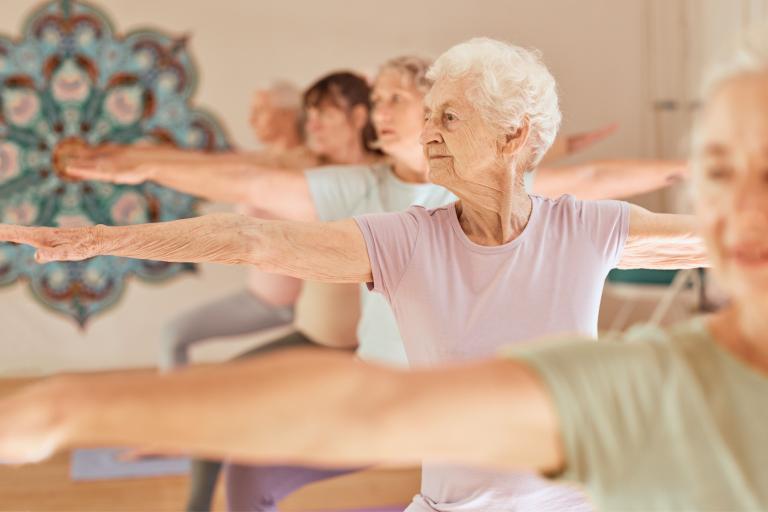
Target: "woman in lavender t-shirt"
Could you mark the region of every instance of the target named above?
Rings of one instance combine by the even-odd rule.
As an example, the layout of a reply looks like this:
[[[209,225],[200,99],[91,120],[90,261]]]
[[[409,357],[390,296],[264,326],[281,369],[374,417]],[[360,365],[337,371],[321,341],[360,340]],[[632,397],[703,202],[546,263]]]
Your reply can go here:
[[[6,239],[39,246],[39,259],[78,259],[103,254],[171,261],[205,261],[252,264],[263,270],[330,282],[367,282],[386,297],[394,311],[410,361],[416,367],[486,357],[508,342],[570,331],[594,336],[600,295],[605,276],[611,267],[678,268],[701,266],[704,252],[689,216],[655,214],[638,207],[616,201],[580,201],[567,196],[553,201],[528,194],[523,185],[524,174],[535,167],[554,140],[561,119],[554,80],[535,53],[490,39],[475,39],[452,48],[437,60],[429,73],[436,82],[426,99],[427,117],[422,139],[432,181],[452,191],[460,200],[446,207],[429,210],[417,207],[402,213],[382,214],[335,222],[268,221],[225,214],[144,226],[102,227],[52,231],[41,228],[11,228]],[[578,495],[550,487],[531,477],[425,465],[422,492],[414,501],[412,510],[544,510],[586,506]],[[237,394],[253,392],[249,385],[231,389],[230,401],[238,403]],[[190,425],[183,435],[190,440],[203,425]],[[457,409],[456,415],[471,414]]]

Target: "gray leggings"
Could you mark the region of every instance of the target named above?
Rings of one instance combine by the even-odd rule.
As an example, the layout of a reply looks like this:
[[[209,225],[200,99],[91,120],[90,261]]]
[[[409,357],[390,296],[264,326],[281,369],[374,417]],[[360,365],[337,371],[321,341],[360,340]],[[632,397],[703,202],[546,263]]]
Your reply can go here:
[[[166,327],[163,338],[163,345],[160,357],[160,368],[164,370],[185,366],[189,360],[189,351],[194,345],[205,342],[213,338],[237,336],[261,331],[288,324],[293,320],[293,306],[278,307],[267,304],[246,289],[196,308],[179,316]]]
[[[166,329],[160,367],[166,370],[184,366],[188,363],[190,347],[212,338],[243,335],[284,325],[292,321],[292,307],[279,308],[264,303],[246,289],[193,310],[174,320]],[[227,492],[229,509],[235,511],[277,511],[276,504],[292,492],[309,483],[356,471],[360,469],[321,469],[281,466],[249,466],[232,464],[227,467]],[[186,510],[190,512],[210,511],[216,486],[223,462],[208,460],[194,460],[191,466],[189,495]],[[289,335],[267,343],[240,355],[238,359],[256,356],[283,348],[317,346],[304,335],[296,332]]]

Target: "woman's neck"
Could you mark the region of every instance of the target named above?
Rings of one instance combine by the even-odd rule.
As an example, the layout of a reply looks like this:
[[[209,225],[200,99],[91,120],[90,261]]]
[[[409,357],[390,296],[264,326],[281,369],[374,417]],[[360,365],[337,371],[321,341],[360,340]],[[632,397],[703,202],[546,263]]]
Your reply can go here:
[[[457,193],[460,199],[456,209],[461,227],[469,239],[480,245],[490,246],[501,245],[511,241],[519,236],[528,224],[532,210],[532,201],[526,190],[521,173],[511,173],[507,171],[498,173],[488,172],[489,176],[505,176],[499,183],[491,185],[478,183],[469,185],[466,190]]]
[[[747,300],[743,301],[736,301],[712,317],[710,324],[716,341],[736,356],[764,373],[768,374],[768,321],[768,317],[766,313],[767,301],[759,300]]]

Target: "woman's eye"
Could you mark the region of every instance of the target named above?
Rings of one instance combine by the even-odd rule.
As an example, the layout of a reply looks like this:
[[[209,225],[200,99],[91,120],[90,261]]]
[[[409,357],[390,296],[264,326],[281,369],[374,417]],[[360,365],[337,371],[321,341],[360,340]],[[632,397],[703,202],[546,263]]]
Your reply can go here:
[[[444,115],[445,120],[449,122],[452,122],[457,120],[457,118],[454,114],[446,112]]]

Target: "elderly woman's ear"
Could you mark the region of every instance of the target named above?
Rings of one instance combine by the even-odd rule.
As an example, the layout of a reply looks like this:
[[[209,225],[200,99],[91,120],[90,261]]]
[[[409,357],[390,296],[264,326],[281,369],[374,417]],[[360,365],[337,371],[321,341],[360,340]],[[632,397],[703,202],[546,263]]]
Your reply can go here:
[[[517,156],[518,160],[520,156],[520,151],[527,147],[527,144],[530,131],[529,129],[530,125],[528,118],[526,116],[519,127],[509,130],[502,134],[500,143],[501,145],[501,153],[507,160]]]

